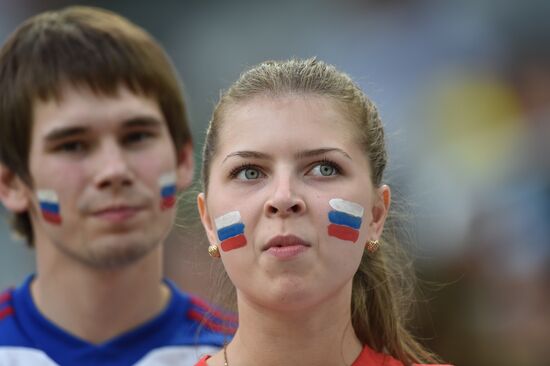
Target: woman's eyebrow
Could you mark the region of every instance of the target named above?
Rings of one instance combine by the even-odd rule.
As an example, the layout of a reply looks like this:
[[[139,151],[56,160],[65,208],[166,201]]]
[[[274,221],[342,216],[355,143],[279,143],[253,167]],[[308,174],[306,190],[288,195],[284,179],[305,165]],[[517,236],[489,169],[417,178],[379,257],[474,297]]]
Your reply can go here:
[[[318,148],[320,149],[304,150],[297,152],[294,156],[295,159],[301,159],[313,157],[323,155],[331,152],[335,152],[341,154],[348,159],[352,160],[351,156],[343,150],[338,148]],[[256,151],[244,150],[242,151],[236,151],[231,153],[226,156],[222,162],[223,164],[228,158],[235,157],[248,158],[264,160],[270,160],[270,155]]]
[[[261,159],[265,160],[269,159],[269,155],[267,154],[255,151],[248,151],[244,150],[246,151],[239,151],[233,152],[227,155],[222,162],[223,164],[228,158],[235,157],[248,158]]]
[[[306,150],[300,151],[295,154],[295,158],[298,159],[308,158],[326,154],[330,152],[335,152],[339,153],[343,155],[347,158],[351,160],[352,160],[351,156],[344,151],[344,150],[337,148],[318,148],[320,149]]]

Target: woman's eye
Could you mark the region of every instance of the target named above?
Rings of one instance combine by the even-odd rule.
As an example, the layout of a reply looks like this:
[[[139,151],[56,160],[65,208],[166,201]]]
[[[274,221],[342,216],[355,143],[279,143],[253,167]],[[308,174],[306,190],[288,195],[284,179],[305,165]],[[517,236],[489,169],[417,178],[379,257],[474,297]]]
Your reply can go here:
[[[261,173],[257,168],[253,168],[249,167],[250,168],[244,168],[235,176],[239,179],[244,180],[253,180],[257,179],[261,177]]]
[[[333,165],[329,163],[320,163],[316,165],[311,169],[311,174],[315,176],[331,176],[339,174],[337,168]]]

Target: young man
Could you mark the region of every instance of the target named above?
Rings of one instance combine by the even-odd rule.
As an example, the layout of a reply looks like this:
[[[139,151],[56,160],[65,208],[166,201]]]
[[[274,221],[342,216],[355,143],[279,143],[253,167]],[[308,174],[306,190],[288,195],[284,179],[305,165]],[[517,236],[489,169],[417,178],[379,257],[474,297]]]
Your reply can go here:
[[[0,294],[0,365],[193,365],[201,355],[221,346],[231,331],[225,320],[213,315],[199,300],[182,293],[162,277],[162,243],[173,223],[176,191],[190,185],[193,173],[193,157],[190,133],[177,77],[164,51],[146,32],[117,15],[104,10],[82,7],[71,7],[60,11],[40,14],[23,23],[7,41],[0,52],[0,201],[14,214],[13,227],[36,251],[36,272],[20,286]]]

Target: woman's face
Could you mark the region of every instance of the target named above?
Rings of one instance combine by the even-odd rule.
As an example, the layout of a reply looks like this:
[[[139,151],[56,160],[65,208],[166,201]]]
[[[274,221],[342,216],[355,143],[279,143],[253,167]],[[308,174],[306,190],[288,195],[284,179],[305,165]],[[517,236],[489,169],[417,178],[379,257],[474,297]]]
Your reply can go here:
[[[228,109],[224,116],[216,152],[210,166],[210,180],[206,196],[199,195],[198,202],[202,220],[211,243],[215,243],[220,247],[221,257],[227,272],[237,289],[239,300],[278,310],[305,309],[322,301],[350,301],[352,279],[358,267],[367,241],[380,237],[389,204],[389,190],[387,186],[374,189],[370,177],[369,161],[358,143],[354,126],[329,98],[293,95],[285,97],[257,97]]]

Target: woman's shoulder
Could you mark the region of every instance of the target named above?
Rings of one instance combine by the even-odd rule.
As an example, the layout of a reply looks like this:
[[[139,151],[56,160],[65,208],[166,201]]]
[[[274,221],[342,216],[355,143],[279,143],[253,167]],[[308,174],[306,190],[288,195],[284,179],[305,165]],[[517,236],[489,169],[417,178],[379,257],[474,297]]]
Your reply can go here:
[[[351,366],[364,366],[368,365],[377,366],[404,366],[401,362],[390,356],[382,353],[379,353],[371,349],[366,345],[358,357]],[[204,355],[194,366],[208,366],[206,361],[212,356]],[[413,364],[413,366],[453,366],[446,364]]]
[[[352,365],[353,366],[376,366],[404,366],[402,362],[386,354],[377,352],[365,345],[362,351],[358,357]],[[452,365],[432,364],[413,364],[413,366],[450,366]]]

